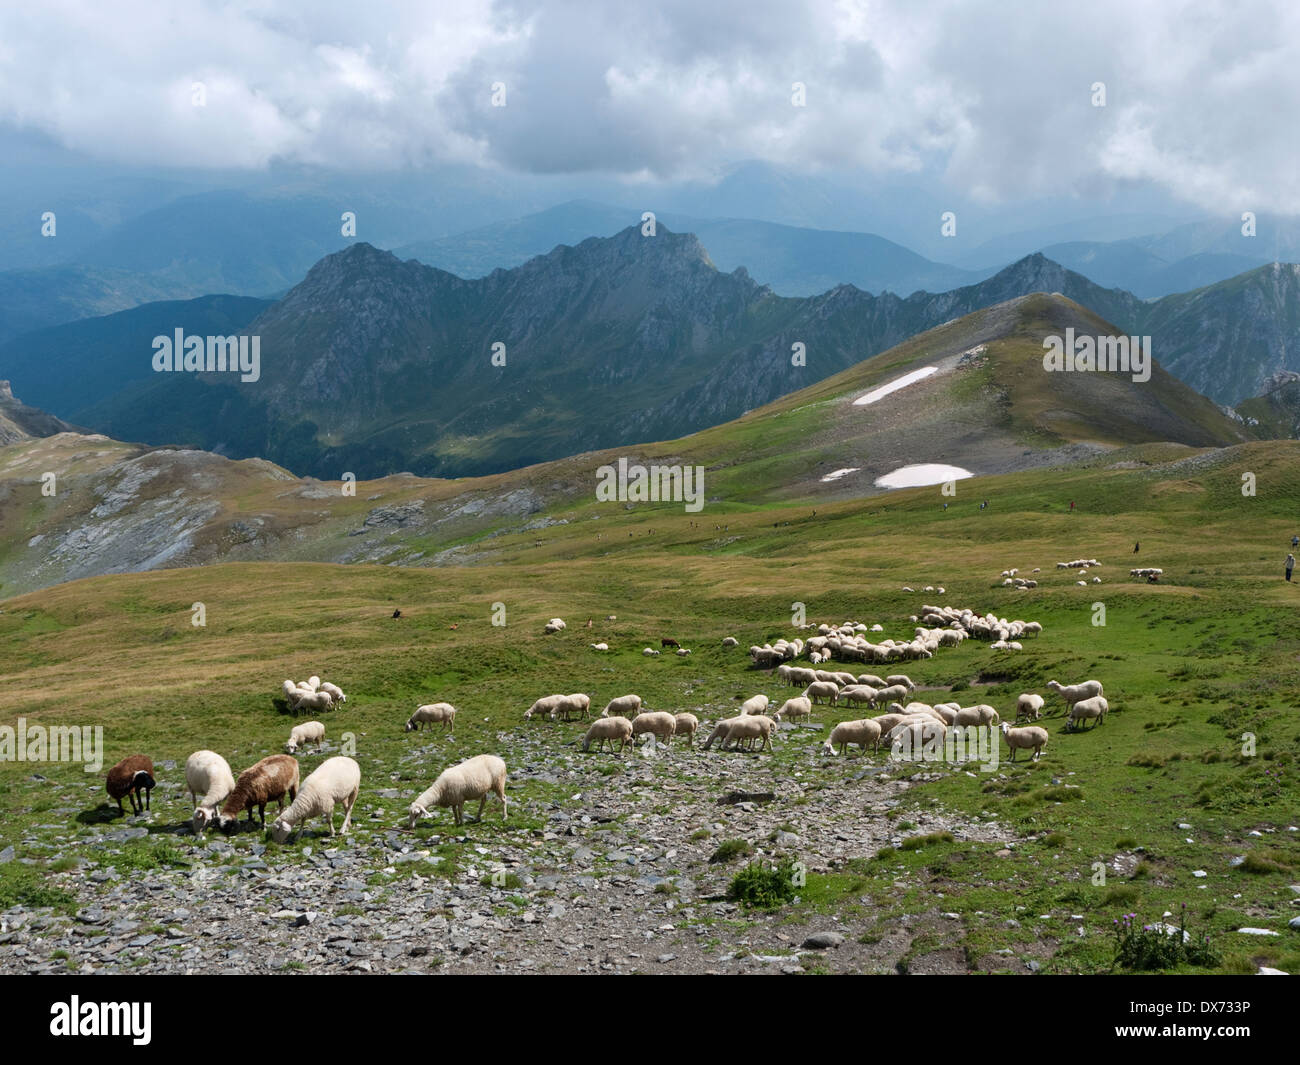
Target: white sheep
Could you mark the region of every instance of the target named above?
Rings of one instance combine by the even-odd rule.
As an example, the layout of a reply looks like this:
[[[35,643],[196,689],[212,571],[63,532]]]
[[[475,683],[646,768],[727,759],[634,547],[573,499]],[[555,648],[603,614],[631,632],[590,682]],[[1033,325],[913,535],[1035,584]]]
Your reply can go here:
[[[767,708],[770,701],[768,696],[764,694],[758,694],[746,700],[742,703],[739,711],[740,715],[762,714]]]
[[[905,675],[890,675],[886,677],[886,684],[890,686],[899,685],[904,686],[909,692],[915,690],[916,686],[912,680]]]
[[[553,716],[554,710],[565,698],[561,693],[538,698],[524,714],[525,719],[530,720],[535,716]]]
[[[1094,721],[1094,728],[1098,724],[1104,723],[1104,718],[1109,709],[1107,700],[1101,694],[1092,697],[1076,701],[1070,708],[1066,725],[1067,731],[1073,731],[1076,722],[1088,720]]]
[[[609,649],[608,643],[603,642],[593,643],[589,645],[590,649],[600,652],[608,651]]]
[[[556,617],[549,620],[544,629],[545,633],[550,634],[559,631],[563,631],[567,627],[564,621],[560,618]]]
[[[633,744],[637,737],[645,733],[651,733],[667,745],[671,745],[671,740],[676,728],[676,719],[672,713],[661,711],[656,712],[652,711],[638,714],[633,720]]]
[[[795,697],[785,701],[775,714],[773,718],[779,722],[788,718],[793,719],[810,716],[812,711],[812,703],[807,697]]]
[[[633,722],[627,718],[619,716],[597,718],[586,733],[581,747],[582,751],[589,751],[592,740],[599,740],[598,750],[603,749],[606,742],[619,741],[619,752],[633,739]]]
[[[325,725],[318,721],[309,721],[295,726],[286,745],[286,751],[291,754],[296,752],[299,747],[306,743],[310,742],[319,747],[325,738]]]
[[[321,681],[319,677],[313,674],[306,682],[306,687],[307,687],[314,691],[320,690],[321,685]]]
[[[808,685],[801,694],[802,697],[810,698],[814,704],[820,699],[830,702],[839,694],[839,686],[831,681],[818,681]]]
[[[326,711],[333,708],[333,697],[327,692],[319,690],[304,691],[294,705],[295,712],[299,710],[316,711]]]
[[[550,711],[550,716],[553,721],[560,715],[566,721],[570,720],[570,714],[584,719],[588,715],[590,708],[590,696],[584,693],[575,693],[567,695],[559,696]]]
[[[630,718],[634,717],[642,708],[643,702],[639,695],[631,694],[612,699],[601,712],[601,717],[607,717],[614,715]]]
[[[848,745],[858,745],[864,752],[869,743],[878,752],[881,735],[881,727],[879,722],[872,718],[843,722],[835,726],[823,748],[829,753],[833,753],[836,746],[838,746],[840,755],[845,755]]]
[[[503,806],[503,821],[507,819],[508,805],[505,792],[507,766],[500,757],[483,753],[442,771],[431,787],[421,794],[410,806],[408,812],[408,827],[413,829],[420,818],[426,816],[433,807],[451,807],[456,825],[463,824],[464,804],[474,798],[480,798],[480,805],[476,821],[481,821],[487,795],[494,792]]]
[[[1011,759],[1014,763],[1018,749],[1030,749],[1034,751],[1033,760],[1037,761],[1049,738],[1047,730],[1038,726],[1032,726],[1020,728],[1013,728],[1007,723],[1003,722],[1001,728],[1007,743],[1012,752]]]
[[[1088,680],[1074,685],[1064,686],[1053,680],[1049,680],[1046,685],[1048,689],[1059,694],[1067,704],[1067,710],[1080,700],[1104,694],[1101,682],[1094,680]]]
[[[1017,706],[1016,721],[1040,719],[1045,702],[1043,697],[1035,693],[1022,693],[1017,700]]]
[[[235,789],[235,779],[227,761],[217,753],[209,750],[200,750],[190,755],[185,766],[186,785],[195,806],[192,818],[192,829],[197,836],[217,817],[217,808]]]
[[[451,730],[454,734],[454,722],[457,711],[455,707],[447,703],[423,704],[415,710],[407,721],[404,731],[408,732],[423,729],[425,724],[443,724],[444,731]]]
[[[675,714],[675,726],[674,735],[685,737],[688,746],[693,747],[695,733],[698,729],[699,721],[695,714],[685,712]]]
[[[643,656],[658,656],[662,653],[658,650],[650,647],[645,647],[642,652]]]
[[[739,645],[736,638],[730,636],[723,638],[722,645],[725,648],[735,647]]]
[[[338,704],[342,704],[347,702],[347,697],[343,691],[337,686],[329,682],[321,682],[319,690],[329,693],[332,697],[334,702]]]
[[[284,843],[296,826],[314,817],[320,816],[328,820],[331,836],[335,835],[333,816],[335,804],[341,802],[346,813],[339,835],[348,834],[352,811],[359,793],[361,774],[359,764],[350,757],[336,756],[324,761],[302,784],[290,807],[277,817],[270,829],[272,838],[278,843]]]
[[[836,705],[842,700],[850,703],[874,705],[878,690],[868,686],[855,684],[855,685],[841,689],[831,701]]]
[[[688,656],[692,654],[692,650],[688,648],[678,648],[675,653],[677,657],[684,657]]]

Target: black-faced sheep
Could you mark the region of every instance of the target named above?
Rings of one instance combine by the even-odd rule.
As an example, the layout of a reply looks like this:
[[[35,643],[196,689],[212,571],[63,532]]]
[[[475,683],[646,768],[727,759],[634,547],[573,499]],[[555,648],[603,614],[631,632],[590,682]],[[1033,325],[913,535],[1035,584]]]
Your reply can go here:
[[[120,812],[125,813],[121,798],[130,796],[133,814],[139,814],[149,808],[151,791],[155,784],[153,763],[149,757],[144,755],[133,755],[125,758],[109,770],[106,781],[106,791],[110,798],[117,800]]]

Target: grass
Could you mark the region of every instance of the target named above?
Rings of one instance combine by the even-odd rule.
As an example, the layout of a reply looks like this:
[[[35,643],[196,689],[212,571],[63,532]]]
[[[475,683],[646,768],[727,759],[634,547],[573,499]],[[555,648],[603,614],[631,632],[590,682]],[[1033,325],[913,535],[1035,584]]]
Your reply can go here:
[[[903,668],[923,688],[969,690],[1006,713],[1020,691],[1045,691],[1046,680],[1103,679],[1112,708],[1102,726],[1064,735],[1059,705],[1047,704],[1050,741],[1040,762],[1004,761],[994,773],[916,767],[891,812],[905,844],[813,874],[782,916],[830,912],[848,923],[872,914],[958,913],[946,931],[974,959],[1050,939],[1046,972],[1106,972],[1111,965],[1110,922],[1140,905],[1146,915],[1191,906],[1224,955],[1217,972],[1241,965],[1231,939],[1244,923],[1284,928],[1300,854],[1296,752],[1300,747],[1300,635],[1291,623],[1297,591],[1276,574],[1276,544],[1288,542],[1300,485],[1300,447],[1248,445],[1193,471],[1152,464],[1194,452],[1151,445],[1080,467],[961,482],[957,503],[943,513],[936,488],[822,505],[712,505],[699,518],[654,505],[629,511],[578,504],[554,514],[569,524],[493,538],[501,565],[437,568],[249,563],[91,578],[0,602],[0,721],[104,727],[104,765],[141,750],[181,767],[190,751],[214,746],[239,770],[282,746],[293,720],[272,702],[281,680],[317,672],[340,680],[351,698],[325,720],[333,742],[352,732],[364,778],[354,840],[366,841],[400,821],[406,805],[441,769],[471,753],[500,752],[514,768],[515,736],[527,727],[557,749],[580,738],[581,724],[523,723],[522,713],[541,692],[593,691],[595,701],[636,690],[652,708],[708,708],[704,720],[759,690],[782,697],[774,677],[748,667],[743,647],[790,629],[791,602],[805,602],[810,621],[877,620],[899,638],[926,595],[900,589],[944,583],[946,603],[1042,621],[1046,629],[1009,665],[974,640]],[[106,805],[101,777],[72,764],[0,761],[0,817],[21,861],[0,864],[0,904],[72,911],[91,871],[183,870],[190,861],[218,862],[181,829],[191,810],[178,792],[179,769],[161,770],[149,838],[115,844],[103,834],[132,821]],[[397,877],[482,878],[498,854],[548,827],[538,803],[568,808],[576,791],[621,794],[631,756],[590,755],[562,783],[512,776],[508,822],[490,802],[483,821],[455,828],[445,810],[409,835],[431,859],[397,866]],[[674,751],[653,763],[653,781],[671,785],[687,772],[707,772],[723,793],[739,765],[763,765],[786,807],[778,816],[798,835],[816,808],[814,782],[850,797],[873,785],[853,779],[880,756],[844,760],[813,755],[824,734],[800,729],[760,756]],[[678,857],[684,876],[716,876],[764,842],[708,828],[720,820],[715,808],[695,811],[693,828],[665,848],[718,838],[719,865]],[[401,732],[412,706],[441,698],[460,707],[455,738]],[[1103,560],[1103,585],[1078,589],[1054,564],[1085,553]],[[932,832],[931,815],[944,812],[999,829],[990,841]],[[262,855],[273,868],[305,861],[302,849],[331,847],[313,824],[295,842]],[[1126,579],[1132,543],[1142,540],[1142,563],[1163,566],[1166,579],[1153,587]],[[640,649],[669,631],[695,654],[644,659]],[[999,572],[1042,568],[1032,593],[1001,588]],[[247,831],[229,840],[236,869],[263,835]],[[1130,862],[1103,887],[1091,885],[1092,865]],[[1273,946],[1282,969],[1300,966],[1292,936]],[[859,712],[819,706],[814,720],[826,727]],[[540,626],[556,613],[570,621],[567,632],[544,638]],[[1260,495],[1240,497],[1241,471],[1257,473]],[[797,803],[784,796],[796,773],[809,786]],[[193,602],[207,604],[207,627],[188,624]],[[508,625],[491,625],[491,603],[506,602]],[[647,811],[676,801],[667,793],[647,797]],[[1092,603],[1106,603],[1106,625],[1094,627]],[[743,648],[724,652],[723,636],[736,635]],[[597,639],[614,649],[598,656],[586,647]]]

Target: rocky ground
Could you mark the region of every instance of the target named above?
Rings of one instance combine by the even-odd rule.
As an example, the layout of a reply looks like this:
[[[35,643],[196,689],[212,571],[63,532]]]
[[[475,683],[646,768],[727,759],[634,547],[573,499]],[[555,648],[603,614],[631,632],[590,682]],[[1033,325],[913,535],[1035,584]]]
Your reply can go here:
[[[708,860],[723,839],[750,840],[757,856],[789,856],[814,873],[835,871],[902,838],[888,816],[906,790],[923,785],[927,773],[904,779],[886,759],[827,759],[818,753],[821,736],[787,726],[777,745],[799,753],[778,766],[775,755],[674,750],[657,754],[587,755],[540,732],[511,739],[511,820],[501,829],[494,799],[483,823],[456,828],[447,810],[413,833],[403,823],[415,784],[363,785],[355,832],[331,840],[316,824],[282,849],[254,830],[196,840],[187,823],[188,797],[160,780],[149,815],[108,818],[86,782],[31,779],[32,789],[56,788],[68,801],[0,860],[75,859],[77,867],[51,878],[78,898],[75,915],[15,906],[2,915],[0,972],[20,973],[135,971],[148,973],[343,972],[891,972],[906,955],[911,972],[968,972],[961,947],[915,953],[912,940],[924,931],[929,944],[957,914],[945,914],[941,893],[929,909],[877,923],[870,898],[848,916],[798,900],[775,914],[744,912],[724,897],[731,878],[747,859],[712,865]],[[1015,842],[1009,828],[932,808],[928,814],[908,810],[909,832],[951,831],[959,840]],[[188,865],[139,868],[123,858],[146,837],[170,842]],[[775,794],[772,800],[721,802],[736,792]],[[987,963],[1024,971],[1034,960],[1004,958]],[[438,740],[401,758],[424,760]]]

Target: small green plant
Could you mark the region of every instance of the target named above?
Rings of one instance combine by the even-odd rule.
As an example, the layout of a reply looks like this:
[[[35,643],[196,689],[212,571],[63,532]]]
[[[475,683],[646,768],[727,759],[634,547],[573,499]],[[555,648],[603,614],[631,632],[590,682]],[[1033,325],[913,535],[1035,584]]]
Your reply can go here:
[[[794,863],[788,860],[773,864],[761,861],[749,864],[733,878],[727,894],[729,899],[750,908],[759,909],[775,909],[791,901],[796,896]]]
[[[743,856],[748,856],[753,853],[753,847],[747,840],[729,839],[720,844],[709,859],[709,864],[721,864]]]
[[[1187,907],[1184,902],[1179,925],[1176,929],[1164,923],[1140,926],[1136,925],[1136,913],[1127,914],[1121,919],[1115,919],[1113,931],[1117,948],[1111,969],[1120,968],[1132,971],[1149,971],[1167,969],[1183,964],[1201,967],[1214,967],[1220,964],[1221,958],[1210,942],[1207,932],[1199,940],[1186,931]]]

